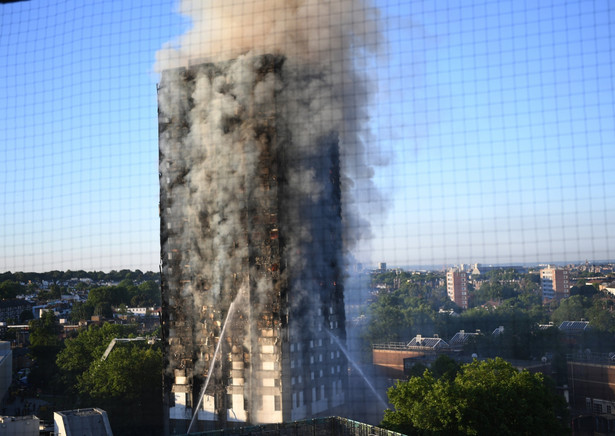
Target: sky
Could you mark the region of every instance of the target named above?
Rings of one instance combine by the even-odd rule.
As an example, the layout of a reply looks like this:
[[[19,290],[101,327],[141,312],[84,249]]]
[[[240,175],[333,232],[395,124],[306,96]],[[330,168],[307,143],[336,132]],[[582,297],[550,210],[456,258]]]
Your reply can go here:
[[[462,263],[512,264],[611,260],[615,258],[615,177],[611,176],[615,155],[615,79],[613,60],[615,49],[615,4],[607,0],[584,1],[452,0],[448,1],[380,0],[380,29],[384,43],[378,53],[364,64],[373,80],[368,146],[381,196],[364,195],[366,217],[372,222],[372,240],[357,248],[357,258],[367,264],[383,261],[392,266],[441,266]],[[0,6],[0,159],[0,271],[159,269],[158,154],[155,56],[158,49],[190,29],[190,19],[179,14],[177,1],[161,0],[127,2],[94,0],[82,5],[67,1],[32,0]]]

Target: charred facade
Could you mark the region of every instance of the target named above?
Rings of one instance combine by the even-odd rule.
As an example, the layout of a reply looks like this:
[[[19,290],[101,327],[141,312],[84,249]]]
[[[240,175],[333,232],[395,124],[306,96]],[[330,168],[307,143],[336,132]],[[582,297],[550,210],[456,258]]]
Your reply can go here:
[[[335,96],[321,73],[290,63],[282,56],[267,55],[164,71],[158,88],[160,159],[161,264],[166,369],[164,379],[165,410],[169,433],[186,431],[207,382],[197,420],[199,429],[228,426],[233,422],[273,423],[335,414],[344,403],[347,390],[347,360],[332,336],[345,341],[345,322],[342,279],[342,231],[339,144],[334,112],[328,109]],[[209,375],[212,359],[216,362]]]

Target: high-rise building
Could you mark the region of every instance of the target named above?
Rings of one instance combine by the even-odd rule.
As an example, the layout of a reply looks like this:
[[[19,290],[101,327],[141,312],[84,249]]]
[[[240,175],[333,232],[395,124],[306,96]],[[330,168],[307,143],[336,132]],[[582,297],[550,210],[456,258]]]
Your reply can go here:
[[[541,286],[543,301],[546,302],[556,299],[560,299],[569,297],[572,284],[570,280],[569,270],[552,267],[541,269],[540,272]]]
[[[167,433],[185,432],[194,416],[196,424],[191,430],[229,426],[233,423],[273,423],[335,414],[344,403],[347,386],[347,361],[341,346],[345,341],[345,317],[341,274],[342,240],[340,172],[338,134],[330,121],[335,114],[326,110],[332,98],[321,73],[290,63],[282,56],[267,55],[216,63],[208,63],[164,71],[158,89],[159,112],[162,317],[166,364],[164,387]]]
[[[468,283],[468,276],[466,272],[458,269],[450,269],[447,273],[447,293],[450,299],[456,304],[463,309],[467,309],[468,307],[469,296]]]

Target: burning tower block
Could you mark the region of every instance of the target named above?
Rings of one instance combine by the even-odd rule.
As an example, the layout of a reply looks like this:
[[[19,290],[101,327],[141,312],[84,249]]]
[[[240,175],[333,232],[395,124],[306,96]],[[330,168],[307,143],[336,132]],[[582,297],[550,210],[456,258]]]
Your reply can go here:
[[[347,361],[336,340],[345,341],[345,321],[342,280],[342,229],[339,148],[338,140],[340,103],[324,74],[291,62],[283,56],[267,55],[255,57],[246,56],[222,63],[197,65],[164,71],[158,88],[160,161],[161,263],[166,367],[164,393],[169,433],[186,430],[206,386],[197,417],[198,428],[225,427],[232,422],[271,423],[339,414],[347,389]]]

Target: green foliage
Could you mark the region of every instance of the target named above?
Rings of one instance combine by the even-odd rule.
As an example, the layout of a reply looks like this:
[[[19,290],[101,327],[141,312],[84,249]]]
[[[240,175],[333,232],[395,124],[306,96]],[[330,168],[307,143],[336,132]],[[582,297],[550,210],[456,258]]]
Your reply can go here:
[[[158,306],[161,302],[161,298],[159,285],[153,281],[146,281],[136,287],[130,279],[124,279],[116,286],[111,286],[95,287],[89,291],[87,301],[82,305],[78,304],[74,305],[71,315],[71,319],[75,322],[84,319],[89,319],[93,315],[103,316],[109,318],[113,316],[113,307],[131,307]]]
[[[39,319],[34,319],[29,322],[30,330],[30,343],[32,348],[39,347],[58,347],[61,343],[59,336],[62,330],[56,317],[51,311],[44,311],[42,315]]]
[[[104,287],[99,287],[91,289],[88,294],[87,304],[95,308],[99,304],[104,303],[115,306],[125,302],[128,297],[128,293],[127,289],[121,286],[108,286]]]
[[[471,297],[472,306],[479,306],[490,300],[495,301],[500,301],[513,298],[516,296],[520,289],[518,284],[503,284],[497,281],[489,281],[482,284],[479,289],[472,293],[472,299]]]
[[[89,320],[94,313],[94,309],[92,306],[82,303],[76,302],[78,303],[74,303],[71,311],[70,318],[72,322],[77,323],[82,320]]]
[[[94,326],[80,332],[77,337],[66,341],[66,348],[57,356],[57,365],[61,371],[64,382],[68,384],[72,392],[79,395],[77,407],[96,405],[106,410],[109,414],[114,434],[126,435],[139,434],[160,434],[162,430],[162,382],[161,378],[163,361],[160,343],[150,344],[146,341],[118,342],[105,360],[100,360],[113,338],[134,336],[137,327],[106,323],[102,327]]]
[[[137,288],[136,292],[131,298],[131,303],[132,307],[155,306],[159,306],[161,303],[161,293],[159,285],[153,281],[147,281],[140,284]]]
[[[591,300],[586,297],[579,295],[574,295],[561,301],[558,306],[551,315],[551,320],[557,325],[564,321],[576,320],[580,320],[585,317],[585,312],[591,305]]]
[[[97,281],[119,282],[125,279],[138,282],[151,281],[156,281],[160,279],[158,272],[153,272],[149,271],[144,273],[139,270],[131,271],[126,269],[119,271],[112,271],[108,273],[100,271],[82,271],[84,270],[73,271],[69,270],[65,271],[33,272],[8,272],[0,273],[0,283],[7,280],[19,283],[20,282],[27,283],[28,281],[39,282],[44,280],[55,284],[72,279],[89,279]],[[81,289],[88,286],[83,283],[75,285]]]
[[[386,410],[381,426],[410,435],[524,435],[565,434],[570,433],[562,423],[566,409],[564,400],[556,394],[540,373],[532,374],[527,371],[518,371],[509,363],[499,358],[482,362],[476,361],[462,366],[453,378],[447,377],[436,378],[428,369],[422,377],[414,377],[389,389],[389,400],[394,406],[394,410]]]
[[[429,335],[435,333],[435,326],[438,315],[438,309],[447,303],[446,291],[443,287],[436,285],[441,277],[433,274],[421,275],[414,275],[407,273],[388,272],[375,275],[372,283],[382,283],[393,288],[379,293],[376,300],[370,305],[371,321],[366,336],[369,342],[373,343],[393,341],[405,341],[418,334]]]
[[[101,327],[94,325],[85,330],[81,331],[75,339],[66,339],[64,350],[58,355],[57,362],[60,369],[69,373],[71,377],[81,374],[87,370],[93,362],[100,359],[109,344],[113,338],[135,336],[136,332],[136,326],[132,325],[128,326],[124,325],[105,323]]]
[[[571,287],[570,292],[570,296],[580,295],[582,296],[591,298],[600,293],[594,286],[582,283],[575,286]],[[585,282],[582,279],[581,282]]]
[[[49,311],[45,311],[39,319],[29,321],[30,331],[30,354],[35,364],[29,378],[34,385],[43,388],[47,388],[51,383],[57,371],[55,364],[56,356],[62,345],[60,338],[61,328],[55,315]]]
[[[162,369],[162,353],[160,348],[143,348],[141,344],[130,344],[118,343],[105,361],[98,359],[94,360],[82,375],[78,377],[78,388],[80,392],[85,393],[93,399],[99,399],[136,400],[146,396],[158,394],[160,389]]]
[[[585,313],[586,317],[589,321],[592,329],[598,331],[613,334],[615,333],[615,301],[610,298],[594,298],[593,301],[592,306],[587,309]]]
[[[22,294],[26,291],[26,287],[15,281],[11,280],[4,280],[0,285],[0,299],[14,299],[18,295]]]
[[[438,379],[443,377],[449,380],[453,380],[461,368],[461,366],[453,359],[446,355],[442,354],[432,363],[431,367],[431,371],[434,377]]]
[[[591,329],[598,332],[611,333],[615,333],[615,301],[611,298],[596,293],[590,298],[579,293],[559,302],[559,306],[554,310],[551,316],[551,320],[557,325],[564,321],[571,321],[585,319],[590,322]]]
[[[539,275],[534,273],[520,274],[510,270],[493,270],[483,276],[484,281],[471,295],[471,303],[476,307],[488,300],[500,300],[498,309],[473,307],[455,316],[439,313],[438,309],[453,306],[441,284],[442,274],[416,275],[407,272],[391,271],[372,275],[372,284],[377,292],[376,297],[370,306],[370,323],[366,329],[365,338],[370,344],[388,342],[407,342],[418,333],[428,337],[435,333],[446,340],[462,329],[468,332],[479,330],[484,333],[466,346],[465,351],[487,357],[499,356],[512,359],[540,359],[547,353],[557,356],[587,348],[597,352],[607,352],[615,334],[615,300],[582,283],[571,289],[571,297],[543,307],[539,286]],[[592,329],[573,339],[566,341],[562,332],[557,329],[540,330],[537,325],[552,321],[557,327],[562,321],[587,319]],[[504,326],[504,333],[497,336],[490,335],[499,326]],[[565,375],[563,370],[556,374],[559,379]]]

